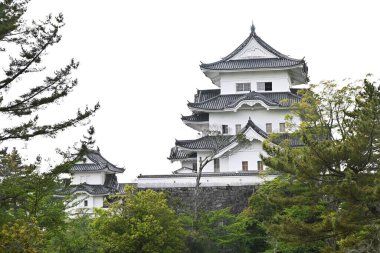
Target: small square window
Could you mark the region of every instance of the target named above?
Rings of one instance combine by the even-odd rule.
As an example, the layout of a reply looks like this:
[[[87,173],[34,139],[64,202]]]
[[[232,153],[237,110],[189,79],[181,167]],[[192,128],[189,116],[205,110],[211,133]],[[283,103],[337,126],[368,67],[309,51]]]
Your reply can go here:
[[[251,89],[251,83],[236,83],[236,90],[237,92],[250,91]]]
[[[222,134],[228,134],[228,125],[222,125]]]
[[[272,82],[257,82],[257,91],[272,91]]]
[[[268,133],[272,133],[272,123],[266,123],[266,132]]]
[[[279,123],[279,131],[281,132],[285,132],[285,123]]]
[[[248,161],[242,161],[242,171],[248,171]]]
[[[265,82],[265,91],[272,91],[272,82]]]
[[[88,200],[84,200],[84,206],[87,207],[88,205]]]
[[[236,124],[235,129],[236,127],[236,134],[238,134],[241,130],[241,124]]]
[[[257,91],[264,91],[265,89],[265,83],[263,82],[257,82]]]

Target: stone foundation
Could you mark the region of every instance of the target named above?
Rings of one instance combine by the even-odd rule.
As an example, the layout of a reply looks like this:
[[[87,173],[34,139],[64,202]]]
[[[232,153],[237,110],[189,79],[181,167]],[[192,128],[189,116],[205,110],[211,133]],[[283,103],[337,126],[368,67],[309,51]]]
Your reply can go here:
[[[250,185],[248,186],[224,186],[202,187],[200,188],[199,201],[199,210],[212,211],[229,207],[233,213],[238,213],[248,206],[248,201],[250,197],[257,189],[259,185]],[[178,187],[174,188],[149,188],[153,190],[167,192],[169,204],[179,213],[189,213],[194,207],[194,187]],[[148,188],[138,189],[141,190],[150,189]]]

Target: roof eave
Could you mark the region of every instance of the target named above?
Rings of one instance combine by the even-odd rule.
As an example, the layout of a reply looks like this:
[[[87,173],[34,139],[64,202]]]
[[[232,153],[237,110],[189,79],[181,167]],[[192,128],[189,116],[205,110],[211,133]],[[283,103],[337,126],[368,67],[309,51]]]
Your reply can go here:
[[[110,194],[111,193],[96,194],[90,193],[86,191],[82,190],[78,191],[74,191],[73,194],[83,193],[87,194],[91,196],[106,196]]]
[[[176,147],[177,147],[181,150],[190,151],[198,152],[207,151],[211,151],[214,149],[193,149],[184,147],[177,144]]]
[[[207,124],[210,122],[208,121],[194,121],[182,120],[184,124]]]
[[[196,157],[192,158],[172,158],[168,157],[167,159],[171,161],[171,162],[175,162],[179,161],[183,162],[184,161],[196,161],[197,159]]]
[[[214,110],[198,108],[194,107],[192,107],[188,105],[188,107],[191,111],[198,112],[206,112],[210,113],[215,112],[228,112],[235,111],[238,109],[234,109],[237,107],[230,108],[218,109]],[[289,106],[267,106],[269,107],[264,109],[271,110],[281,110],[288,109],[291,107]]]
[[[246,72],[253,71],[251,72],[264,71],[270,71],[287,70],[305,66],[304,65],[304,63],[300,63],[295,65],[283,67],[277,67],[265,68],[267,67],[259,68],[250,68],[232,69],[213,69],[204,67],[200,69],[204,72],[207,77],[206,72],[213,73],[221,73],[238,72],[242,72],[242,71]]]

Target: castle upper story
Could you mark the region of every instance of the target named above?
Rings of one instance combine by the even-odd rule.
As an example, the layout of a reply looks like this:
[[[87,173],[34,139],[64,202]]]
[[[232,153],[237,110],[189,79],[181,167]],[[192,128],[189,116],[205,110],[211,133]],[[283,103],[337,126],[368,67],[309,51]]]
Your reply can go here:
[[[289,92],[294,85],[303,84],[308,82],[308,68],[304,59],[294,59],[277,51],[259,37],[256,33],[254,24],[252,25],[250,34],[247,39],[232,52],[228,55],[220,60],[212,63],[203,63],[199,66],[203,72],[216,86],[220,87],[220,94],[237,94],[248,93],[252,91],[259,92]]]

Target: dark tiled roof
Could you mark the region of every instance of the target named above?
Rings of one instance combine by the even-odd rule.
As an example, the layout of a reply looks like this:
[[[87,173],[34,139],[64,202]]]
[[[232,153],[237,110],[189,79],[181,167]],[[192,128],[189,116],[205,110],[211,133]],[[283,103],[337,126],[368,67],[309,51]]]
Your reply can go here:
[[[290,106],[295,103],[297,103],[301,101],[302,97],[293,93],[289,92],[268,92],[264,93],[261,93],[262,95],[281,106],[286,107]]]
[[[253,92],[241,94],[233,94],[219,95],[212,98],[203,102],[197,103],[188,103],[188,107],[190,108],[206,110],[221,110],[229,108],[233,108],[241,102],[243,101],[258,100],[264,102],[266,105],[271,106],[288,107],[294,103],[301,101],[301,97],[290,92]]]
[[[108,194],[112,192],[111,188],[109,188],[103,185],[93,185],[85,184],[81,184],[79,185],[73,185],[71,188],[71,193],[82,191],[86,192],[92,195],[99,195]]]
[[[197,94],[195,94],[194,98],[194,102],[202,102],[218,95],[220,95],[220,89],[209,89],[205,90],[197,90]]]
[[[202,63],[200,66],[202,69],[215,70],[230,70],[249,69],[282,68],[286,68],[293,67],[299,65],[303,67],[304,76],[306,81],[308,80],[307,75],[308,69],[306,63],[303,59],[295,59],[287,56],[279,52],[273,48],[259,37],[253,29],[248,37],[248,38],[231,53],[219,61],[207,64]],[[261,46],[276,56],[278,58],[258,58],[239,60],[230,60],[248,45],[247,44],[253,39],[256,40]]]
[[[178,151],[180,155],[181,154],[190,154],[196,158],[196,152],[193,152],[185,150],[178,150],[177,147],[178,147],[190,150],[208,150],[219,151],[227,146],[232,143],[238,140],[238,135],[217,135],[215,136],[205,136],[201,138],[193,140],[177,140],[175,144],[177,146],[171,149],[171,157],[177,157]],[[285,140],[290,140],[290,146],[295,147],[303,145],[299,139],[291,136],[291,135],[285,133],[283,134],[278,134],[278,137],[272,143],[278,144]],[[269,135],[259,127],[250,119],[249,119],[246,125],[240,132],[244,134],[250,127],[261,136],[266,139]],[[184,158],[186,155],[183,155]]]
[[[289,141],[289,145],[292,147],[300,147],[305,145],[301,142],[300,138],[292,136],[286,133],[284,134],[280,134],[280,136],[274,139],[272,143],[279,144],[284,141]]]
[[[100,171],[105,169],[106,167],[106,165],[102,164],[75,164],[72,168],[71,170],[77,172],[97,171]]]
[[[126,169],[118,167],[109,162],[103,157],[101,155],[99,151],[93,150],[88,150],[85,155],[86,155],[93,164],[91,163],[79,164],[75,164],[71,169],[72,172],[78,172],[93,171],[108,170],[112,172],[122,173]]]
[[[195,140],[176,140],[176,141],[175,145],[182,148],[186,149],[195,150],[218,150],[224,147],[229,144],[234,137],[234,135],[218,135],[214,136],[205,136]]]
[[[268,136],[268,134],[260,128],[250,119],[249,119],[247,124],[246,125],[241,131],[243,133],[244,133],[250,128],[252,128],[254,130],[260,135],[264,138],[267,138]]]
[[[194,113],[191,115],[187,116],[183,116],[180,118],[184,121],[195,122],[204,122],[209,121],[209,115],[210,114],[201,112],[199,113]]]
[[[185,160],[196,159],[197,155],[196,152],[183,150],[178,150],[178,148],[177,147],[173,147],[171,150],[170,155],[168,158],[170,160]]]
[[[193,140],[176,140],[176,147],[172,149],[171,155],[174,149],[175,151],[177,147],[193,150],[212,150],[217,151],[222,149],[237,140],[237,135],[218,135],[214,136],[205,136],[201,138]],[[249,119],[246,125],[241,132],[244,133],[250,128],[251,128],[264,138],[268,137],[267,133],[260,128]],[[193,156],[196,157],[196,152]]]
[[[222,61],[210,64],[204,64],[200,66],[205,69],[214,70],[231,70],[252,69],[265,69],[282,68],[286,68],[293,67],[299,65],[305,64],[303,60],[291,60],[287,59],[269,58],[265,58],[261,59],[252,59],[236,60]]]

